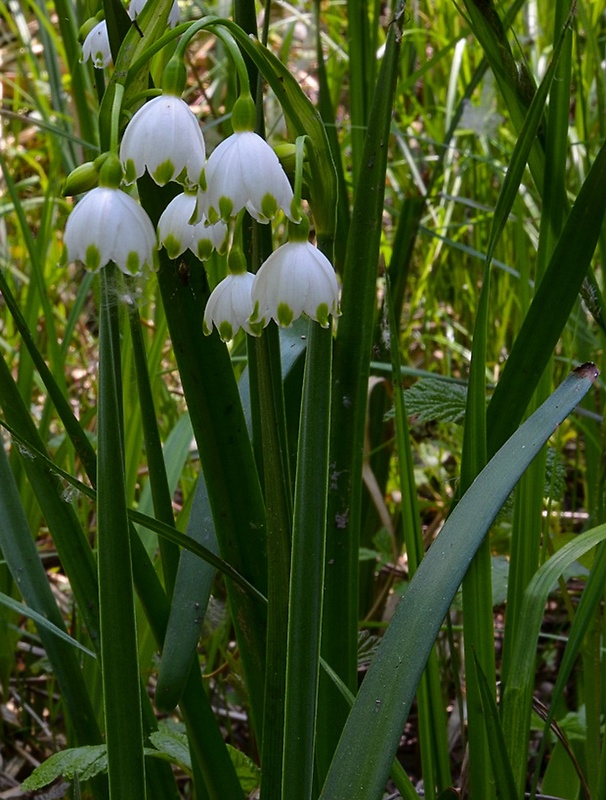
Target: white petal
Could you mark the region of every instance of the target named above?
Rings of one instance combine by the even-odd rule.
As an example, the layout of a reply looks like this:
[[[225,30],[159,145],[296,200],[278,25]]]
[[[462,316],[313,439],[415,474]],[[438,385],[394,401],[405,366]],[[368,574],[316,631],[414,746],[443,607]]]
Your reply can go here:
[[[232,338],[243,327],[249,334],[251,330],[248,322],[252,309],[251,289],[255,276],[251,273],[246,272],[227,275],[215,288],[208,299],[204,315],[204,328],[206,333],[210,333],[214,324],[222,337],[225,332],[225,340]],[[225,324],[228,328],[223,327]]]
[[[133,198],[118,189],[103,187],[97,187],[85,195],[70,214],[65,228],[64,241],[69,259],[87,262],[91,246],[95,248],[99,254],[99,264],[91,267],[101,267],[113,260],[123,272],[131,273],[129,258],[132,253],[136,254],[139,269],[153,264],[153,250],[155,246],[155,234],[152,224],[145,212]]]
[[[333,267],[328,259],[316,248],[308,242],[289,242],[273,252],[260,268],[256,275],[253,287],[253,299],[256,309],[253,321],[267,324],[272,317],[277,323],[289,325],[303,313],[313,319],[318,319],[318,309],[325,305],[328,314],[338,315],[338,285]],[[287,307],[293,315],[289,322],[285,322],[284,312],[280,313],[280,307]]]
[[[171,258],[176,258],[184,252],[192,243],[196,227],[189,222],[196,208],[196,195],[181,193],[171,200],[158,221],[158,233],[159,245],[162,246],[170,236],[174,241],[179,243],[178,253],[170,248],[169,254]]]
[[[135,177],[140,177],[146,169],[160,185],[177,178],[185,168],[188,181],[192,184],[197,184],[205,159],[205,146],[201,130],[197,119],[187,104],[179,97],[165,94],[155,98],[143,105],[135,114],[125,130],[120,149],[120,158],[125,167],[128,161],[132,161],[135,167]],[[154,175],[159,166],[169,160],[172,164],[171,174],[159,177]]]
[[[233,134],[217,146],[209,158],[205,168],[207,191],[202,195],[205,208],[212,214],[212,210],[221,217],[220,206],[220,198],[228,198],[233,205],[232,216],[245,207],[255,218],[264,223],[270,218],[264,214],[262,208],[263,200],[267,194],[274,198],[277,208],[281,208],[287,216],[292,219],[290,208],[293,197],[292,189],[276,155],[272,149],[260,136],[252,132],[238,132]]]
[[[110,64],[112,59],[109,39],[106,21],[104,19],[92,28],[85,39],[82,46],[82,62],[86,61],[90,58],[96,68],[106,68]]]

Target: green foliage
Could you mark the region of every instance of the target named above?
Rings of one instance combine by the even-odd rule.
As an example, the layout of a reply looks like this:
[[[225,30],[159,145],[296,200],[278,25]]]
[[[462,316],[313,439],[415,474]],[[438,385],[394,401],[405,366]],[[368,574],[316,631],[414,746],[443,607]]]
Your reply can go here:
[[[606,789],[603,713],[603,589],[606,572],[602,364],[605,337],[603,283],[606,146],[603,61],[603,9],[596,3],[420,3],[388,6],[362,2],[260,6],[238,0],[232,20],[223,5],[180,2],[182,21],[173,30],[167,23],[173,0],[150,0],[133,25],[121,0],[107,0],[89,8],[69,0],[15,1],[1,8],[0,89],[0,427],[0,679],[3,703],[2,758],[14,739],[42,763],[21,786],[34,792],[61,776],[73,783],[73,797],[240,798],[260,789],[262,799],[380,798],[392,781],[403,797],[451,798],[456,787],[476,800],[534,792],[601,799]],[[240,331],[228,346],[201,327],[208,296],[233,265],[224,253],[203,263],[187,251],[173,260],[161,249],[156,273],[126,281],[109,266],[94,276],[62,256],[64,225],[75,201],[59,194],[71,170],[118,146],[129,119],[161,86],[164,66],[173,55],[187,71],[183,96],[203,123],[209,153],[231,132],[234,101],[250,86],[256,105],[256,128],[276,149],[311,225],[311,238],[334,264],[341,284],[341,315],[327,331],[303,319],[281,332],[272,324],[257,341]],[[289,236],[286,216],[260,226],[244,214],[229,232],[252,273]],[[115,65],[103,71],[81,62],[77,28],[100,9],[106,17]],[[128,190],[155,223],[177,190],[174,183],[160,188],[146,175]],[[29,678],[44,669],[49,698],[31,688]],[[37,717],[50,728],[52,744],[38,745]],[[533,726],[540,751],[528,753]]]

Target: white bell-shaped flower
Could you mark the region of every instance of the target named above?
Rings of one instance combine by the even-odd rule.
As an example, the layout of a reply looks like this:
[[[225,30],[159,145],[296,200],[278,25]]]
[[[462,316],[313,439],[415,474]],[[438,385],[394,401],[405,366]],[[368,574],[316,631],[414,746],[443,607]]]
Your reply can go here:
[[[215,249],[223,253],[227,245],[228,227],[222,220],[212,226],[204,220],[195,224],[190,224],[196,208],[196,195],[185,192],[176,196],[168,205],[162,214],[158,222],[158,236],[159,246],[164,246],[170,258],[175,259],[188,248],[202,260],[207,260]]]
[[[288,327],[303,313],[327,328],[329,324],[329,315],[335,316],[339,315],[339,298],[338,285],[334,269],[327,257],[308,241],[295,240],[284,244],[268,257],[256,274],[252,290],[254,310],[249,321],[256,333],[273,319],[283,327]]]
[[[90,57],[95,68],[102,69],[107,67],[111,62],[112,58],[106,20],[102,20],[92,28],[84,40],[82,47],[82,56],[81,61],[86,62]]]
[[[193,226],[193,239],[189,249],[202,261],[208,260],[214,250],[222,254],[226,251],[228,243],[228,225],[222,220],[212,224],[204,219]]]
[[[134,115],[127,126],[120,147],[120,158],[125,170],[127,183],[132,183],[147,170],[155,182],[161,186],[173,180],[194,185],[198,183],[205,160],[205,146],[199,122],[185,101],[173,94],[165,93],[145,103]]]
[[[210,334],[214,325],[217,329],[222,340],[227,341],[231,340],[242,327],[249,333],[253,332],[248,321],[253,309],[251,290],[255,276],[247,271],[228,274],[215,288],[208,299],[204,314],[203,329],[205,334]]]
[[[80,260],[92,271],[96,271],[112,260],[126,274],[135,275],[140,274],[144,268],[153,266],[153,254],[156,244],[156,236],[152,223],[143,208],[131,197],[119,189],[100,185],[86,194],[77,204],[68,218],[64,234],[64,241],[69,261]]]
[[[145,5],[147,0],[131,0],[128,10],[129,16],[134,20],[142,10]],[[171,28],[173,28],[180,22],[180,11],[178,3],[178,0],[175,0],[169,13],[168,21]]]
[[[203,189],[199,197],[201,208],[209,220],[223,219],[227,220],[244,208],[259,222],[265,223],[274,218],[280,208],[294,222],[291,210],[293,192],[287,177],[274,151],[261,136],[251,131],[240,131],[234,133],[218,145],[210,156],[204,169]]]

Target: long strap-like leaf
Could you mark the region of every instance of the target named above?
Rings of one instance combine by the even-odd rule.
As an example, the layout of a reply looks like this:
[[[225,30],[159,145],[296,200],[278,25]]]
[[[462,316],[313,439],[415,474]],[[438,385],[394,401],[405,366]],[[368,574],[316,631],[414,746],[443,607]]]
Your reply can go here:
[[[576,369],[551,396],[510,438],[479,475],[460,501],[419,567],[396,611],[378,652],[366,676],[348,719],[321,795],[324,800],[370,800],[380,797],[428,655],[452,600],[469,564],[501,506],[524,471],[557,426],[574,408],[590,388],[597,375],[595,367],[590,364]]]

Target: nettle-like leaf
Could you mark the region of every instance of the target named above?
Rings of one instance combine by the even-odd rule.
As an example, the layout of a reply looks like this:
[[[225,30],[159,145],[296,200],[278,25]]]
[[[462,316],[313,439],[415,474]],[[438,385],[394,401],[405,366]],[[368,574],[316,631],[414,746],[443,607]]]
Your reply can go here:
[[[33,791],[44,787],[61,777],[72,780],[77,776],[79,780],[86,781],[107,770],[107,750],[105,745],[93,745],[67,749],[51,756],[34,770],[30,776],[22,783],[21,789],[25,791]]]
[[[465,415],[467,392],[466,386],[440,379],[424,378],[405,391],[405,399],[408,416],[414,416],[420,423],[431,422],[450,422],[461,423]]]
[[[191,772],[191,758],[186,734],[176,726],[161,723],[158,730],[152,733],[149,738],[155,749],[147,748],[145,754],[151,756],[164,758],[177,765],[187,772]],[[236,748],[226,745],[242,789],[248,795],[260,786],[260,768],[247,756]]]

